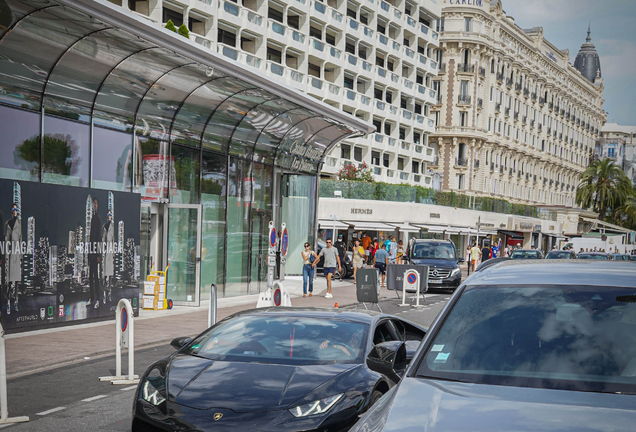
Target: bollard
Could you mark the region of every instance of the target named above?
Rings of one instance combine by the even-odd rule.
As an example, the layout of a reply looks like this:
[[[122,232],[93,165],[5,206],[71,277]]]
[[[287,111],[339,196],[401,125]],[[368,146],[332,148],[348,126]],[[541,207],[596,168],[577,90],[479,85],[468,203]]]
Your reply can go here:
[[[211,284],[211,289],[209,302],[208,321],[208,328],[212,326],[216,323],[217,317],[217,288],[215,284]]]
[[[139,382],[139,376],[134,374],[134,312],[129,300],[125,299],[121,299],[118,304],[116,314],[116,372],[115,376],[109,376],[99,377],[99,381],[111,381],[111,383],[116,385],[125,384],[135,384]],[[128,376],[123,376],[121,372],[121,346],[128,347]]]
[[[0,323],[0,425],[4,425],[22,422],[28,422],[30,417],[24,416],[9,418],[8,415],[7,389],[6,376],[6,363],[5,346],[4,331]]]

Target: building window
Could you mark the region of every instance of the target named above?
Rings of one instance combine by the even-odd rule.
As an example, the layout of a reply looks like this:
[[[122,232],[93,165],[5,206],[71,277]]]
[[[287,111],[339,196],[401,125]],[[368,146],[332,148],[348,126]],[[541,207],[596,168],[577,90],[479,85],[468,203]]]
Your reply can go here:
[[[380,153],[376,151],[372,151],[372,156],[371,161],[372,165],[376,165],[379,166],[380,164]]]
[[[460,126],[467,126],[467,112],[460,112]]]
[[[413,142],[416,144],[420,144],[421,140],[421,134],[418,132],[414,132],[413,137]]]
[[[345,76],[344,79],[344,87],[348,89],[353,90],[353,78]]]
[[[383,166],[387,168],[389,167],[390,162],[389,158],[390,158],[389,154],[385,153],[383,155]]]
[[[341,158],[343,159],[347,159],[347,160],[351,159],[351,146],[346,144],[341,144]]]
[[[354,147],[354,160],[358,162],[362,162],[362,157],[363,159],[362,153],[362,149],[363,148],[355,146],[357,147]]]
[[[386,122],[384,126],[384,133],[387,135],[391,135],[391,124],[387,122]]]
[[[412,161],[412,173],[417,174],[419,173],[420,163],[416,161]]]
[[[457,189],[460,190],[464,190],[465,185],[464,184],[464,174],[457,174],[456,177]]]
[[[399,128],[399,139],[401,140],[405,140],[406,138],[406,129],[404,128]]]
[[[377,133],[381,133],[382,128],[382,124],[380,120],[376,119],[373,119],[373,124],[376,128]]]
[[[398,160],[398,170],[403,171],[404,169],[404,158],[399,157]]]
[[[491,128],[492,118],[489,118],[488,121],[488,132],[491,132]]]
[[[469,93],[469,82],[466,80],[462,80],[460,83],[460,95],[463,96],[467,96]]]
[[[472,30],[472,18],[467,17],[465,18],[464,19],[464,31],[469,32],[473,31]]]
[[[230,46],[235,47],[236,45],[236,34],[230,31],[220,28],[218,30],[218,42]]]

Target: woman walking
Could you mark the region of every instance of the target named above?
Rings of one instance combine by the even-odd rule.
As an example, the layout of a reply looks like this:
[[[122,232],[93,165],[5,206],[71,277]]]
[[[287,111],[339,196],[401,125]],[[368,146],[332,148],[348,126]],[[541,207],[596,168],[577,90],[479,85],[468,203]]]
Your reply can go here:
[[[354,243],[352,261],[353,270],[354,284],[356,280],[356,273],[358,269],[362,267],[365,255],[364,249],[360,246],[360,241],[356,239]]]
[[[316,253],[311,249],[311,245],[308,243],[304,243],[305,249],[301,253],[303,260],[303,297],[307,297],[308,292],[311,298],[313,291],[314,269],[312,264],[317,258]]]

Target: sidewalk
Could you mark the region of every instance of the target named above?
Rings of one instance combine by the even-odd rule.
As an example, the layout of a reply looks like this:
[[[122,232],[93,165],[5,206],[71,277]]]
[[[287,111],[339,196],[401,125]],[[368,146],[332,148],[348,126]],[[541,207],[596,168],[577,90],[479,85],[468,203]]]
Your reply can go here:
[[[8,378],[44,371],[83,361],[88,357],[92,359],[108,356],[115,354],[115,319],[112,320],[66,327],[6,335],[6,351],[7,373]],[[140,315],[134,322],[135,349],[140,349],[169,343],[173,338],[181,336],[195,336],[207,328],[208,312],[208,300],[199,307],[176,307],[171,310],[153,311],[141,310]],[[332,289],[334,297],[330,299],[325,299],[326,287],[325,277],[319,276],[315,279],[314,296],[302,298],[302,277],[287,277],[283,284],[290,293],[293,307],[334,307],[336,301],[340,307],[356,304],[356,293],[352,278],[342,282],[334,280]],[[255,307],[258,299],[258,295],[218,299],[217,321],[237,312]],[[380,292],[383,299],[389,293],[384,287]]]

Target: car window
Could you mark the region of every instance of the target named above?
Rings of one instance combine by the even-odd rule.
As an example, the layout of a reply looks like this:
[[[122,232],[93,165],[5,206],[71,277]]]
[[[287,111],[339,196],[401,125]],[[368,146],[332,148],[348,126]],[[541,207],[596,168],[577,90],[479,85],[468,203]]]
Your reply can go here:
[[[220,323],[191,342],[182,352],[215,360],[237,361],[303,365],[308,364],[343,363],[359,362],[364,354],[364,342],[367,336],[368,326],[358,322],[333,319],[321,319],[309,317],[285,316],[241,315]]]
[[[404,322],[400,320],[394,319],[392,322],[396,331],[399,336],[400,340],[408,341],[412,340],[417,341],[421,341],[426,334],[426,332],[414,326],[407,322]]]
[[[437,242],[426,242],[424,243],[415,243],[413,247],[413,258],[430,259],[455,259],[455,250],[452,244]]]
[[[528,286],[510,288],[501,286],[466,288],[449,314],[427,350],[417,370],[418,376],[480,383],[603,392],[636,392],[636,288],[576,286]]]
[[[390,321],[384,321],[379,323],[374,333],[373,343],[378,344],[384,342],[399,340],[398,336],[393,333],[390,325]]]

